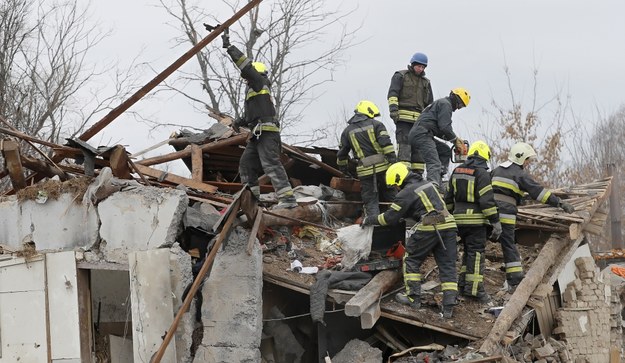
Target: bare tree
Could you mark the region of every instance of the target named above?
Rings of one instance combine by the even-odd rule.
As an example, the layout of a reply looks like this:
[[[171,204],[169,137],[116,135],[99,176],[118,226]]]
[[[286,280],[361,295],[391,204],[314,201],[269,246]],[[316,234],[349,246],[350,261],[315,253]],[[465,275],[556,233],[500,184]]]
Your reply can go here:
[[[269,77],[272,83],[272,91],[277,113],[287,138],[303,118],[303,113],[310,104],[320,86],[332,81],[333,73],[343,62],[342,56],[344,51],[353,45],[355,29],[350,30],[340,22],[341,17],[350,13],[331,9],[327,0],[276,0],[269,5],[262,3],[248,14],[246,19],[230,29],[232,43],[236,45],[250,58],[267,64],[270,70]],[[178,78],[165,86],[170,90],[175,90],[191,100],[200,112],[205,112],[217,119],[227,114],[237,117],[242,115],[244,85],[238,71],[218,44],[213,44],[196,56],[198,67],[191,72],[181,72]],[[206,34],[202,23],[218,24],[220,20],[185,0],[160,1],[161,5],[176,21],[183,33],[177,40],[178,44],[196,45]],[[233,13],[241,7],[241,1],[221,1]],[[190,84],[201,84],[203,93],[198,95],[188,89]],[[319,130],[313,130],[305,138],[325,137],[324,133]],[[329,32],[335,36],[335,43],[328,43]]]
[[[542,101],[538,99],[538,69],[533,69],[533,80],[531,97],[528,105],[517,98],[511,79],[511,72],[506,63],[504,70],[507,81],[509,101],[505,102],[493,99],[491,105],[493,109],[483,111],[487,116],[487,124],[490,128],[484,132],[493,152],[494,161],[505,161],[511,146],[518,142],[526,142],[533,146],[538,154],[540,162],[534,163],[531,167],[532,174],[545,185],[554,186],[565,181],[566,166],[561,159],[564,141],[574,128],[575,119],[570,106],[570,96],[562,97],[562,90],[557,90],[551,98]]]
[[[41,139],[57,143],[65,137],[71,137],[79,133],[95,115],[110,108],[128,95],[133,79],[128,72],[119,71],[115,66],[99,67],[86,61],[88,53],[109,34],[97,29],[91,22],[87,6],[80,8],[78,0],[47,1],[43,0],[4,0],[0,5],[0,85],[0,113],[18,130]],[[110,77],[115,89],[103,97],[105,85],[96,82],[105,76]]]

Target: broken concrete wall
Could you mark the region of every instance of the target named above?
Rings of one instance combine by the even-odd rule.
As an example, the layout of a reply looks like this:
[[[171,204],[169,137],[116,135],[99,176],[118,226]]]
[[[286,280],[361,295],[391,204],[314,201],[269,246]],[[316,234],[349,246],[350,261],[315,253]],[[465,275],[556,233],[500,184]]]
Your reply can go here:
[[[117,192],[98,204],[97,209],[101,223],[99,232],[101,241],[99,250],[107,261],[122,262],[127,261],[127,253],[131,251],[143,251],[158,248],[162,246],[172,246],[181,227],[181,221],[188,204],[188,197],[184,191],[172,189],[163,189],[152,187],[145,187]]]
[[[259,350],[262,330],[262,254],[258,243],[254,243],[251,255],[246,254],[249,232],[238,226],[231,233],[223,249],[218,252],[211,271],[202,288],[203,301],[202,310],[202,318],[204,329],[204,335],[202,343],[197,349],[194,362],[229,363],[237,362],[256,363],[261,361]]]
[[[610,343],[611,309],[611,291],[608,279],[604,279],[598,270],[592,257],[580,257],[575,260],[577,278],[567,286],[563,295],[563,307],[556,312],[557,327],[554,331],[560,338],[567,342],[568,348],[577,361],[598,362],[609,362]]]
[[[191,262],[191,256],[180,248],[179,244],[174,244],[170,250],[171,289],[173,296],[173,302],[174,314],[178,312],[184,303],[183,296],[185,288],[193,283],[193,278]],[[191,348],[196,315],[196,300],[194,299],[191,304],[187,313],[183,315],[180,321],[175,334],[176,342],[176,350],[177,358],[176,362],[184,363],[191,362]]]
[[[99,222],[94,209],[84,207],[80,202],[76,203],[75,197],[70,193],[60,195],[58,199],[40,199],[39,202],[32,200],[18,201],[16,196],[3,197],[0,201],[0,243],[16,249],[21,249],[23,242],[29,240],[34,241],[37,250],[49,250],[72,249],[76,247],[89,247],[96,243],[98,236],[98,228]]]

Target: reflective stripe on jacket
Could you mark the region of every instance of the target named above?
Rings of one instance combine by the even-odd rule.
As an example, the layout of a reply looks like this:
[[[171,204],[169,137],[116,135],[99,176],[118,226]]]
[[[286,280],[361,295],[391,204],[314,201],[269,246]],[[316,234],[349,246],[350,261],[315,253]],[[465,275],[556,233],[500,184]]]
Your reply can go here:
[[[533,179],[522,167],[514,163],[508,161],[503,163],[492,171],[492,182],[496,203],[502,218],[501,223],[512,224],[516,221],[517,206],[521,201],[527,191],[531,198],[542,203],[557,207],[561,200]],[[517,202],[513,204],[511,198]],[[509,217],[514,215],[514,219]],[[504,219],[504,214],[507,215]]]
[[[419,175],[413,173],[409,173],[402,188],[387,211],[377,216],[376,225],[393,225],[398,223],[401,218],[406,217],[413,217],[416,221],[420,220],[422,216],[430,212],[435,211],[444,212],[444,202],[437,189],[431,182],[425,180]],[[445,218],[445,222],[436,225],[437,230],[458,229],[453,216],[449,214]],[[418,223],[415,230],[424,231],[434,231],[434,226]]]
[[[252,65],[252,61],[245,56],[239,49],[232,45],[226,50],[231,58],[241,71],[241,76],[247,81],[246,96],[244,106],[244,114],[242,126],[246,126],[252,129],[260,122],[265,123],[274,123],[279,132],[279,123],[276,117],[276,111],[271,96],[271,84],[267,76],[258,72]],[[263,127],[263,131],[277,131],[274,129],[270,130]]]
[[[433,102],[433,95],[430,80],[425,75],[425,71],[418,76],[409,65],[407,70],[395,72],[392,78],[387,97],[390,112],[399,111],[399,121],[409,122],[414,123],[417,119],[423,109]]]
[[[358,176],[367,176],[387,170],[390,164],[396,162],[396,157],[393,145],[385,127],[381,122],[360,113],[356,113],[348,122],[348,126],[344,130],[341,135],[339,150],[337,153],[337,164],[340,166],[347,166],[349,159],[349,152],[352,151],[356,159],[361,160],[374,155],[384,155],[380,162],[371,165],[368,163],[359,163],[357,167],[357,172]]]
[[[490,223],[495,223],[499,221],[499,216],[494,197],[493,190],[486,160],[478,157],[471,156],[462,164],[454,169],[450,178],[449,187],[445,199],[447,209],[452,212],[458,225],[482,225]]]

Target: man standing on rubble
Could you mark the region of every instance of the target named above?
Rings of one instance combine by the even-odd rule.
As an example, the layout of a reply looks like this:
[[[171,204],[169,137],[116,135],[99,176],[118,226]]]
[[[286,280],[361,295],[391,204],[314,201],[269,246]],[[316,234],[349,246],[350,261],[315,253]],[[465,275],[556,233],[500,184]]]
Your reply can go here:
[[[356,172],[361,184],[361,197],[364,204],[365,214],[369,216],[376,216],[380,213],[379,206],[379,201],[392,201],[396,193],[395,189],[386,185],[385,180],[385,173],[389,165],[396,162],[396,156],[392,142],[383,123],[374,118],[381,115],[378,108],[372,101],[362,100],[356,105],[353,117],[348,120],[348,125],[341,134],[339,149],[337,153],[337,164],[343,173],[348,174],[349,152],[352,150],[357,162]]]
[[[442,191],[442,176],[447,173],[448,166],[452,155],[451,150],[444,142],[435,139],[435,137],[454,143],[462,155],[466,155],[467,151],[463,140],[454,133],[452,126],[452,113],[457,110],[462,108],[468,106],[470,99],[469,93],[464,88],[454,88],[448,96],[435,101],[424,109],[413,126],[409,134],[409,138],[411,141],[412,153],[418,153],[425,163],[427,171],[427,179],[433,183]]]
[[[445,202],[448,210],[452,212],[458,227],[458,234],[463,245],[464,249],[458,284],[460,294],[475,298],[481,303],[487,303],[490,299],[484,288],[484,268],[485,261],[484,254],[487,238],[496,241],[501,234],[502,228],[494,198],[490,175],[487,164],[491,156],[491,151],[488,145],[483,141],[476,141],[469,147],[467,160],[453,170],[451,175],[448,190],[445,197]],[[488,227],[492,227],[492,232],[488,235]]]
[[[391,119],[394,121],[396,128],[396,138],[398,146],[398,160],[404,162],[415,172],[422,174],[425,168],[425,165],[418,152],[411,152],[411,143],[409,138],[409,134],[412,127],[424,108],[433,102],[433,94],[430,80],[425,77],[425,69],[428,64],[428,57],[423,53],[416,53],[410,58],[410,63],[406,69],[395,72],[392,77],[387,97]]]
[[[393,225],[398,223],[401,218],[411,217],[419,221],[413,228],[414,233],[410,237],[406,244],[406,250],[403,260],[403,275],[406,292],[398,293],[395,297],[396,301],[417,309],[421,307],[420,296],[422,276],[420,272],[421,265],[429,254],[433,253],[439,269],[439,273],[443,295],[442,306],[443,317],[447,319],[451,318],[453,314],[453,306],[457,304],[457,296],[458,290],[456,270],[456,224],[453,216],[448,213],[442,198],[437,189],[431,182],[424,180],[420,174],[411,172],[404,163],[399,162],[390,166],[386,173],[386,181],[387,185],[401,188],[393,203],[385,213],[374,216],[369,216],[364,219],[362,225]]]
[[[226,29],[222,36],[223,46],[235,64],[241,71],[241,75],[247,83],[243,117],[235,120],[232,126],[235,131],[239,133],[239,127],[244,126],[251,130],[250,138],[240,160],[239,171],[242,183],[247,183],[256,197],[260,196],[260,188],[258,184],[258,178],[264,172],[270,179],[279,202],[275,208],[295,208],[297,204],[285,170],[280,161],[281,144],[280,129],[270,91],[270,83],[265,64],[248,59],[240,50],[230,43],[228,30]]]
[[[515,230],[517,207],[527,192],[531,198],[542,203],[561,208],[567,213],[572,213],[576,210],[572,204],[563,201],[533,179],[525,170],[531,160],[537,156],[535,151],[528,143],[520,142],[510,148],[508,159],[492,171],[492,181],[494,196],[498,209],[503,229],[500,240],[504,257],[507,284],[509,288],[513,289],[520,283],[524,276],[520,255],[515,244]]]

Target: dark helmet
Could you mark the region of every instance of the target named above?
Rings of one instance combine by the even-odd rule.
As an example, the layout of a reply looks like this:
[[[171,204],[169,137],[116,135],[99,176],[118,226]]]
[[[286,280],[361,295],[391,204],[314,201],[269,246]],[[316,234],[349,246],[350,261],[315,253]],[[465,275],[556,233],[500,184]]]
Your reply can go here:
[[[412,65],[415,63],[421,64],[425,66],[429,65],[428,64],[428,57],[423,53],[416,52],[410,59],[410,64]]]

